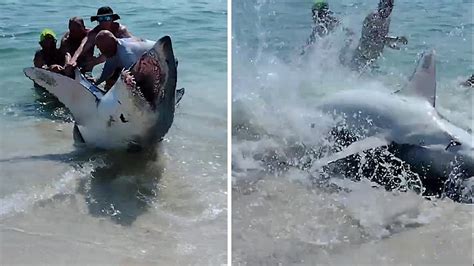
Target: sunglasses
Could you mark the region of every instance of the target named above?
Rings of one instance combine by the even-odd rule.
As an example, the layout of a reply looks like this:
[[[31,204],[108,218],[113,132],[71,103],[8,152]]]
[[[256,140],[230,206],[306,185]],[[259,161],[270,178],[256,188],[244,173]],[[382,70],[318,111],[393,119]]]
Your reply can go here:
[[[111,21],[113,20],[112,16],[99,16],[101,17],[97,17],[97,21],[100,23],[101,22],[106,22]]]

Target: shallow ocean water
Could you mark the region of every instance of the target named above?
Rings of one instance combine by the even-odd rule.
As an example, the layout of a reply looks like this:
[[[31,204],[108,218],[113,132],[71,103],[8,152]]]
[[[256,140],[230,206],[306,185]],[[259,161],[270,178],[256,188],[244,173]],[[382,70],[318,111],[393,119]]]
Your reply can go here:
[[[177,109],[173,126],[154,154],[135,155],[81,150],[73,146],[72,125],[65,110],[47,103],[34,91],[32,82],[22,74],[22,68],[31,66],[34,53],[38,46],[39,32],[46,27],[52,28],[60,37],[66,31],[69,17],[82,15],[88,28],[94,26],[88,18],[95,14],[99,5],[96,1],[2,1],[0,17],[0,151],[0,264],[72,264],[129,265],[161,263],[165,265],[188,264],[215,265],[226,262],[226,217],[227,213],[226,142],[226,50],[226,1],[206,1],[192,2],[180,0],[169,2],[142,1],[135,3],[124,1],[107,1],[99,3],[110,5],[134,35],[156,41],[165,34],[172,37],[175,55],[179,58],[178,87],[186,87],[186,93]],[[99,66],[93,71],[97,76],[100,70]]]

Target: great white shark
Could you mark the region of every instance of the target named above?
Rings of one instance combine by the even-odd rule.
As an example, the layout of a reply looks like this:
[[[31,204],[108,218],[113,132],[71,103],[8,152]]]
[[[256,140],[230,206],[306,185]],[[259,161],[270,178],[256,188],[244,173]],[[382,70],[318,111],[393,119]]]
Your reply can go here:
[[[406,88],[395,93],[365,90],[350,90],[339,92],[325,99],[318,105],[318,109],[340,120],[345,132],[349,132],[358,139],[338,152],[313,162],[311,170],[315,171],[321,167],[369,150],[384,147],[388,149],[397,157],[410,165],[412,170],[420,175],[427,195],[440,195],[444,194],[455,200],[471,202],[472,198],[464,199],[460,194],[459,185],[465,180],[474,176],[474,156],[473,135],[466,130],[454,124],[438,113],[435,108],[436,102],[436,74],[435,55],[434,50],[423,54]]]
[[[74,79],[38,68],[24,68],[25,75],[54,95],[70,110],[75,120],[74,135],[75,140],[90,146],[108,149],[129,149],[144,148],[164,137],[173,123],[176,99],[177,65],[173,51],[171,39],[168,35],[157,41],[153,48],[144,54],[128,71],[135,77],[136,85],[125,85],[123,74],[115,85],[108,92],[104,92],[86,79],[76,70]]]

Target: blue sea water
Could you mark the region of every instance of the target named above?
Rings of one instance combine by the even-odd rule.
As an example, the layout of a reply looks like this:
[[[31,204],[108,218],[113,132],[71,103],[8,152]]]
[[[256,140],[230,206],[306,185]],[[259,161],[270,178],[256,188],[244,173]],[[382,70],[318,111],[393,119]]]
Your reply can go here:
[[[0,5],[0,233],[0,264],[91,264],[132,265],[159,262],[164,265],[181,264],[220,264],[226,261],[226,104],[227,64],[227,2],[222,0],[210,1],[63,1],[1,0]],[[82,16],[88,28],[96,26],[89,19],[101,5],[110,5],[133,35],[155,41],[165,35],[171,36],[175,55],[179,60],[178,87],[186,87],[186,93],[177,109],[174,124],[157,151],[158,158],[150,161],[123,154],[112,160],[107,153],[81,153],[73,146],[70,120],[65,109],[52,106],[35,92],[32,82],[22,74],[23,68],[31,66],[34,53],[38,48],[39,33],[44,28],[52,28],[60,38],[67,29],[68,19],[74,16]],[[102,67],[97,67],[93,72],[98,76]],[[29,256],[25,256],[24,249],[18,247],[27,247]]]
[[[381,64],[388,67],[396,67],[401,72],[406,70],[411,71],[417,54],[426,49],[436,49],[439,71],[440,78],[450,78],[462,76],[470,76],[474,71],[472,48],[474,27],[473,16],[473,0],[442,0],[438,1],[418,0],[414,1],[406,0],[397,0],[391,16],[390,34],[394,36],[407,36],[409,43],[401,52],[391,51],[387,49]],[[296,50],[304,44],[311,31],[312,20],[311,15],[312,1],[252,1],[234,1],[233,35],[237,46],[245,45],[247,49],[264,51],[268,51],[287,59]],[[345,0],[341,1],[328,1],[331,10],[342,22],[344,27],[351,29],[357,34],[356,41],[360,35],[362,22],[366,15],[376,9],[378,1],[360,1]],[[233,52],[240,51],[234,48]]]

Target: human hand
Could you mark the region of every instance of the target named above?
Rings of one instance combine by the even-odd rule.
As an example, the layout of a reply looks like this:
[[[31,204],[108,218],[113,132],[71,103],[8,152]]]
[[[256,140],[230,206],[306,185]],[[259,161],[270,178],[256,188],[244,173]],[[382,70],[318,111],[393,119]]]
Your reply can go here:
[[[391,43],[389,44],[389,48],[396,50],[400,50],[400,46],[399,48],[396,42]]]
[[[51,65],[49,68],[50,71],[55,72],[60,72],[64,70],[64,67],[63,67],[59,65],[55,64],[56,65]]]
[[[122,71],[121,77],[124,83],[129,87],[134,87],[136,86],[136,82],[134,77],[129,70],[126,70]]]
[[[70,61],[66,63],[65,67],[70,67],[75,68],[77,66],[77,62],[73,61]]]
[[[94,83],[96,83],[96,79],[94,77],[86,75],[84,75],[85,78],[92,83],[96,84]]]
[[[404,36],[400,36],[402,37],[397,37],[397,42],[404,44],[402,45],[407,45],[408,43],[408,41],[406,37]]]

